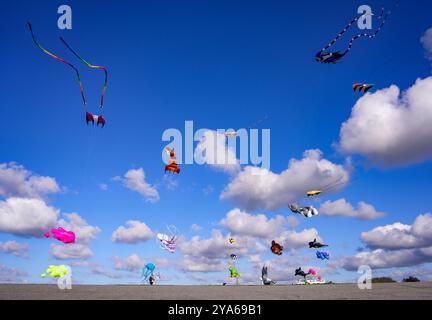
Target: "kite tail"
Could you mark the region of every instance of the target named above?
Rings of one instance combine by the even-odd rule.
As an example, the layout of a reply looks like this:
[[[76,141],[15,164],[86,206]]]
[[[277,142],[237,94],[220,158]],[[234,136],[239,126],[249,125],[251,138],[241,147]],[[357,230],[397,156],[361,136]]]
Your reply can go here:
[[[363,33],[364,34],[359,34],[353,37],[350,41],[348,47],[343,54],[345,54],[349,52],[352,48],[354,41],[355,41],[360,38],[365,37],[372,39],[376,37],[379,32],[380,32],[387,20],[389,13],[384,16],[384,8],[382,8],[382,11],[380,16],[379,19],[383,19],[381,24],[376,30],[373,34]]]
[[[31,33],[32,38],[37,47],[43,51],[44,53],[61,62],[68,65],[73,69],[75,70],[77,78],[79,83],[81,95],[83,102],[84,105],[86,105],[86,101],[84,91],[83,85],[82,83],[78,69],[69,62],[53,54],[47,50],[42,47],[37,41],[33,31],[32,26],[30,22],[28,22],[28,26]]]
[[[323,52],[325,51],[335,44],[342,35],[346,32],[347,32],[350,27],[359,20],[360,17],[356,17],[340,32],[339,33],[330,43],[321,50],[321,52]]]
[[[108,72],[106,68],[102,66],[93,65],[88,62],[84,59],[75,51],[74,51],[62,37],[60,37],[60,39],[71,52],[79,59],[89,67],[92,68],[96,69],[100,69],[104,71],[105,75],[104,85],[102,91],[100,102],[100,107],[102,110],[104,102],[104,97],[106,89],[108,78]]]

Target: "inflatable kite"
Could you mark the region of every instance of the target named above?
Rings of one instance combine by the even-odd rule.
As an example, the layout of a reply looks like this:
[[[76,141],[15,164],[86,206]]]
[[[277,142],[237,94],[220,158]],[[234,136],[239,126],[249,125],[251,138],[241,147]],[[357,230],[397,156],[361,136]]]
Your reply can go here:
[[[329,260],[329,253],[321,251],[317,251],[316,254],[317,258],[323,260]]]
[[[69,66],[74,70],[79,84],[82,101],[84,106],[86,107],[87,103],[85,96],[84,89],[80,76],[78,69],[71,63],[55,55],[47,50],[41,46],[37,40],[33,31],[32,26],[30,22],[28,22],[28,25],[33,41],[38,48],[46,54],[55,59]],[[61,36],[60,39],[67,48],[79,59],[91,68],[102,69],[105,73],[105,79],[101,97],[100,102],[100,109],[103,110],[104,97],[106,89],[107,82],[108,76],[107,69],[102,66],[96,66],[89,63],[85,60],[72,49]],[[105,118],[101,115],[95,116],[88,112],[86,112],[86,123],[92,122],[93,125],[96,122],[97,125],[101,125],[103,128],[105,124]]]
[[[167,170],[168,171],[172,171],[171,172],[179,174],[180,173],[180,169],[179,166],[176,161],[175,153],[174,149],[170,148],[165,148],[165,152],[170,155],[170,159],[169,162],[165,167],[165,174]]]
[[[237,267],[231,266],[229,266],[230,277],[232,278],[236,278],[241,276],[241,275],[236,268]]]
[[[339,51],[331,52],[327,52],[328,49],[334,45],[345,32],[347,32],[350,27],[359,20],[363,16],[359,16],[352,20],[330,43],[318,52],[315,56],[315,60],[320,63],[336,63],[348,53],[352,48],[354,42],[360,38],[367,37],[365,38],[374,39],[381,30],[387,20],[388,14],[384,14],[384,7],[379,18],[382,20],[381,25],[377,28],[375,32],[371,34],[365,33],[359,34],[351,38],[345,51],[341,52]]]
[[[47,274],[51,276],[52,277],[57,278],[62,277],[68,274],[69,273],[69,269],[68,266],[64,265],[51,265],[46,269],[45,273],[41,274],[41,278],[45,278]]]
[[[59,228],[55,228],[51,229],[51,232],[47,232],[43,235],[47,238],[49,238],[51,236],[55,239],[67,244],[70,243],[74,243],[75,241],[75,233],[71,231],[66,230],[61,227],[57,227]]]
[[[230,257],[232,261],[235,261],[237,259],[237,255],[233,254],[231,254]]]
[[[157,233],[157,237],[161,244],[161,248],[170,252],[170,253],[174,253],[178,244],[176,242],[178,238],[177,234],[177,230],[175,226],[167,226],[168,232],[169,230],[170,235],[167,234]]]
[[[263,285],[272,285],[276,284],[276,282],[272,280],[268,277],[268,273],[267,268],[265,265],[262,268],[262,277],[261,277]]]
[[[318,210],[312,206],[299,207],[297,204],[289,204],[289,207],[292,212],[304,215],[304,216],[309,218],[313,216],[318,215]]]
[[[234,244],[235,241],[234,238],[230,237],[229,239],[229,243],[232,244]]]
[[[374,84],[366,84],[356,83],[352,85],[353,89],[353,90],[357,92],[361,92],[365,93],[369,91],[370,89],[374,87]]]
[[[335,188],[346,183],[346,181],[343,181],[343,176],[337,180],[330,183],[319,189],[307,191],[306,194],[309,197],[314,197],[319,195],[323,193],[324,192],[330,191],[330,190]]]
[[[282,246],[273,240],[271,244],[271,247],[270,248],[273,253],[277,255],[282,255],[283,247],[284,246]]]
[[[316,241],[316,237],[313,241],[309,242],[309,248],[317,248],[326,247],[329,245],[323,244],[321,243]]]
[[[142,282],[146,280],[151,276],[153,276],[154,271],[156,267],[153,263],[147,263],[142,270],[141,281]]]
[[[295,270],[295,276],[301,276],[305,278],[309,273],[305,273],[301,268],[300,266],[299,268]]]

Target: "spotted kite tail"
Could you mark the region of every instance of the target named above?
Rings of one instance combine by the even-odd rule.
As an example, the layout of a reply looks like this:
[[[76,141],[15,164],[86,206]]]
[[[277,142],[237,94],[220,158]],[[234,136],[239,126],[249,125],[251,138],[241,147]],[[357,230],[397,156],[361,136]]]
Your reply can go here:
[[[43,51],[44,53],[61,62],[68,65],[73,69],[75,70],[77,78],[79,83],[81,95],[83,102],[84,105],[86,105],[86,101],[84,91],[83,85],[82,83],[78,69],[69,62],[53,54],[47,50],[42,47],[37,41],[33,31],[32,26],[30,22],[28,22],[28,26],[31,33],[32,38],[37,47]]]
[[[104,97],[106,89],[108,78],[108,72],[106,68],[102,66],[93,65],[88,62],[80,56],[77,52],[73,50],[65,40],[61,37],[60,38],[60,39],[65,45],[73,54],[90,68],[99,69],[103,70],[105,74],[105,78],[101,96],[100,103],[100,107],[102,110],[104,102]]]
[[[359,34],[355,36],[352,38],[351,39],[348,45],[348,47],[343,54],[347,54],[352,48],[354,41],[358,40],[357,39],[365,37],[370,39],[374,39],[381,30],[386,22],[388,17],[388,15],[391,13],[386,13],[384,16],[384,8],[382,8],[382,11],[380,17],[378,18],[383,20],[382,21],[380,25],[373,34],[363,33],[364,34]]]
[[[344,33],[346,33],[350,27],[360,19],[360,17],[357,17],[355,18],[347,24],[345,28],[340,32],[339,33],[331,42],[322,49],[319,53],[323,53],[324,52],[334,45]]]

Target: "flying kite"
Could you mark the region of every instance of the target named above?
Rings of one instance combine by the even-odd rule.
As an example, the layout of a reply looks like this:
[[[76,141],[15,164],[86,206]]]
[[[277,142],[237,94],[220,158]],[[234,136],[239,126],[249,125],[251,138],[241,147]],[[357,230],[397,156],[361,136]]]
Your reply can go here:
[[[175,155],[175,152],[173,148],[168,148],[168,147],[164,149],[165,151],[170,157],[169,163],[165,166],[165,172],[168,171],[179,174],[180,173],[180,169],[177,163]]]
[[[339,51],[331,52],[327,52],[328,49],[334,45],[345,32],[347,32],[350,27],[359,20],[363,16],[359,16],[352,20],[330,43],[318,52],[315,56],[315,60],[320,63],[336,63],[346,55],[352,48],[354,41],[360,38],[365,37],[370,39],[374,39],[381,30],[385,23],[388,16],[387,12],[384,16],[384,8],[382,8],[381,14],[378,18],[383,20],[380,25],[373,34],[365,33],[359,34],[351,38],[349,42],[348,46],[345,51],[341,52]]]
[[[234,244],[235,241],[234,238],[230,237],[229,239],[229,243],[232,244]]]
[[[316,241],[316,237],[313,241],[309,242],[309,248],[319,248],[326,247],[329,245],[323,244],[321,243]]]
[[[233,254],[231,254],[230,257],[232,261],[235,261],[237,259],[237,255]]]
[[[241,276],[241,274],[240,274],[235,266],[229,266],[230,277],[233,278],[237,278]]]
[[[154,271],[156,267],[153,263],[147,263],[142,270],[141,281],[142,282],[148,279],[150,277],[148,276],[153,276]]]
[[[306,194],[309,197],[314,197],[319,195],[323,193],[324,192],[330,191],[330,190],[339,186],[346,183],[346,181],[343,181],[343,176],[337,180],[330,183],[319,189],[307,191]]]
[[[272,285],[276,284],[276,282],[272,280],[268,277],[268,273],[267,268],[265,265],[262,268],[262,275],[261,280],[262,278],[263,285]]]
[[[51,57],[69,66],[74,70],[79,84],[82,101],[84,106],[86,107],[87,103],[85,96],[84,89],[80,76],[80,74],[78,70],[72,63],[57,56],[47,50],[40,45],[35,36],[30,22],[28,22],[28,25],[33,41],[38,48]],[[63,43],[74,55],[88,66],[92,68],[102,69],[105,73],[105,79],[100,102],[100,109],[103,109],[104,98],[108,76],[107,70],[105,67],[92,65],[90,64],[74,51],[66,42],[61,36],[60,39]],[[103,115],[94,115],[86,111],[86,123],[92,122],[92,124],[97,123],[97,125],[101,124],[101,127],[104,127],[105,121]]]
[[[353,89],[353,90],[357,92],[361,92],[365,93],[369,91],[369,90],[375,86],[374,84],[368,84],[356,83],[352,85]]]
[[[71,231],[66,230],[61,227],[57,227],[59,228],[52,228],[50,232],[46,232],[44,235],[45,238],[49,238],[51,236],[55,239],[67,244],[70,243],[74,243],[75,241],[75,233]]]
[[[277,255],[282,255],[283,247],[284,246],[282,246],[278,243],[273,240],[272,241],[271,246],[270,248],[273,253]]]
[[[69,269],[68,266],[64,265],[50,265],[43,274],[40,275],[41,278],[45,278],[47,274],[51,276],[52,277],[57,278],[62,277],[68,274],[69,273]]]
[[[329,253],[321,251],[317,251],[316,254],[317,258],[323,260],[329,260]]]
[[[175,226],[167,226],[168,232],[169,230],[170,235],[161,233],[157,233],[157,235],[156,235],[159,240],[161,244],[161,248],[170,252],[170,253],[174,253],[176,249],[177,245],[178,236],[177,235],[177,230]]]
[[[290,204],[288,205],[290,209],[293,213],[296,213],[304,215],[304,216],[309,218],[313,216],[318,215],[318,210],[312,206],[299,207],[298,205],[294,203],[295,204]]]
[[[301,268],[300,266],[299,268],[295,270],[295,276],[301,276],[305,278],[306,276],[310,274],[311,273],[305,273]]]

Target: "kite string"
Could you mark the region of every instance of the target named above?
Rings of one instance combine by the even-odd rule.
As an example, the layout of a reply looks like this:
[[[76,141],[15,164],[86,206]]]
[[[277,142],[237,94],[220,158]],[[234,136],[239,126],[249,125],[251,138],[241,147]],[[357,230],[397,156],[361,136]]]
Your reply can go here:
[[[65,40],[61,37],[60,38],[60,39],[65,45],[73,54],[90,68],[99,69],[103,70],[105,74],[105,78],[101,96],[100,103],[100,107],[102,110],[104,102],[104,97],[106,89],[108,78],[108,73],[106,68],[102,66],[94,65],[91,64],[81,57],[77,52],[73,50]]]
[[[83,102],[84,105],[86,105],[86,101],[84,91],[83,85],[82,83],[78,69],[69,62],[53,54],[41,46],[37,40],[34,34],[31,23],[29,22],[28,21],[28,26],[31,33],[32,38],[37,47],[43,51],[44,53],[61,62],[68,65],[75,70],[77,78],[79,83],[81,95]]]

